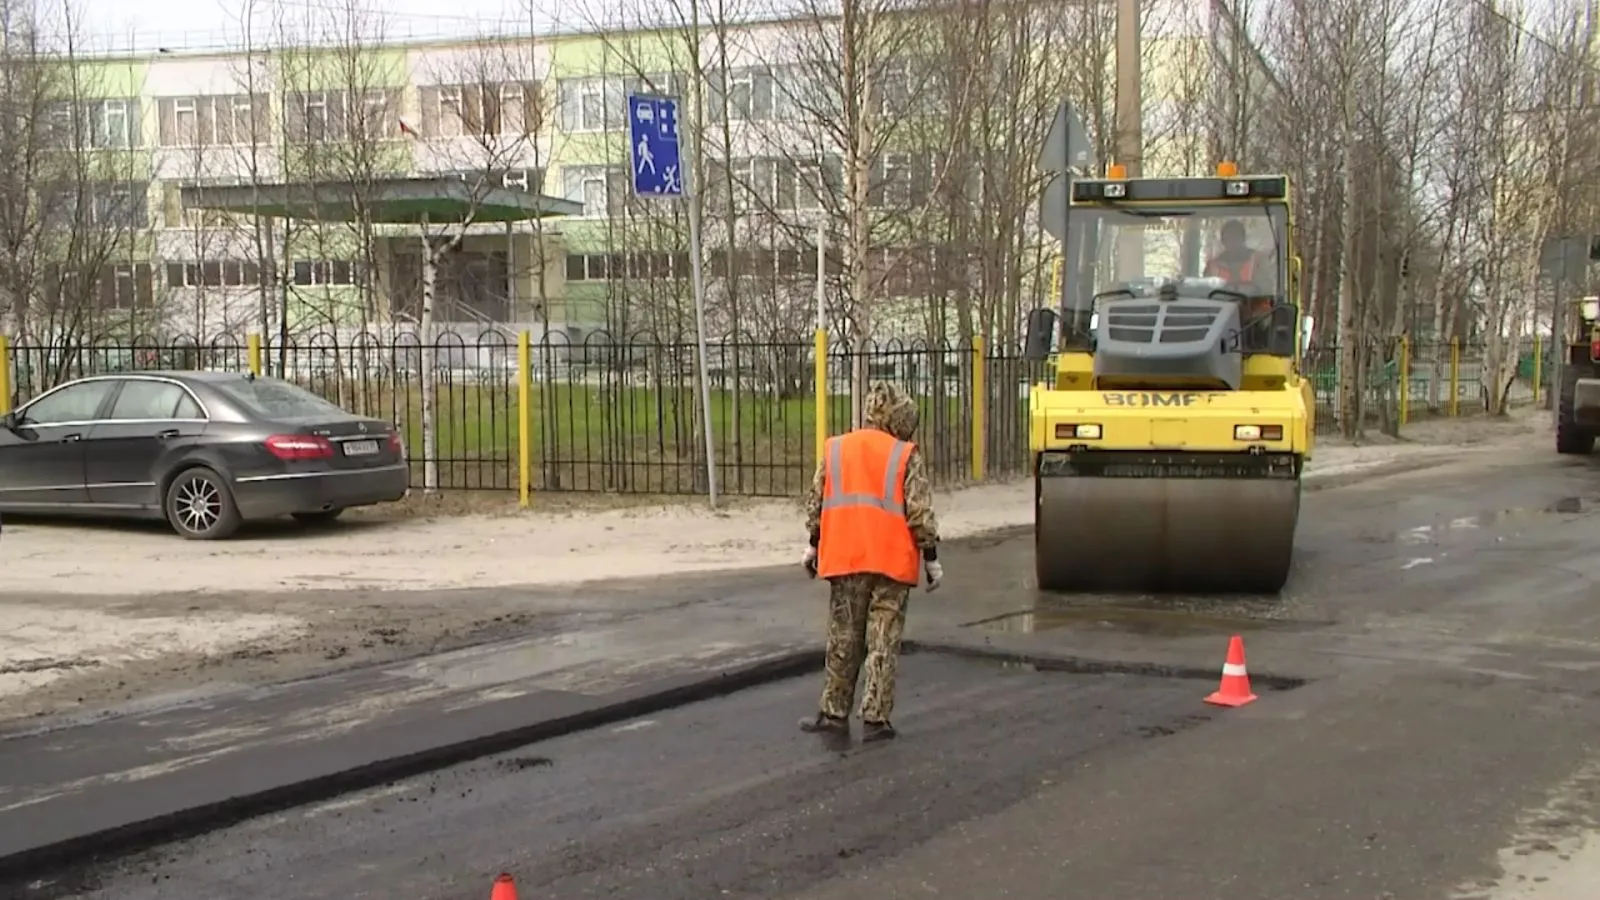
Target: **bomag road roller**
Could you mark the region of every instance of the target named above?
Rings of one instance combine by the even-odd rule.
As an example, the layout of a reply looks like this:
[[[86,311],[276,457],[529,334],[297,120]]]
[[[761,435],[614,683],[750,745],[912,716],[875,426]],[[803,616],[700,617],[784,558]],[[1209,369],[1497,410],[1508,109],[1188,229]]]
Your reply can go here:
[[[1561,454],[1585,455],[1593,451],[1596,437],[1600,432],[1600,297],[1585,297],[1573,304],[1568,316],[1567,338],[1564,342],[1566,357],[1557,399],[1556,434],[1557,451]]]
[[[1059,310],[1037,309],[1027,317],[1027,356],[1053,360],[1047,376],[1029,389],[1030,446],[1035,474],[1035,553],[1038,587],[1046,591],[1278,592],[1288,579],[1300,504],[1302,469],[1312,454],[1314,402],[1311,384],[1299,371],[1310,323],[1302,323],[1288,179],[1282,176],[1242,176],[1232,163],[1221,163],[1215,177],[1129,178],[1115,165],[1103,179],[1076,180],[1068,187]]]

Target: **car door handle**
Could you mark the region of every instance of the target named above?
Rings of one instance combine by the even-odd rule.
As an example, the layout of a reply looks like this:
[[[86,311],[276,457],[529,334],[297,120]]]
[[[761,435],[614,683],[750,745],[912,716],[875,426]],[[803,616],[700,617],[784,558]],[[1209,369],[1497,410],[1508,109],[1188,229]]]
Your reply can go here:
[[[157,433],[155,437],[159,440],[167,440],[178,437],[180,434],[180,429],[167,429]]]
[[[82,435],[78,433],[64,435],[61,439],[62,442],[77,442],[82,439]]]

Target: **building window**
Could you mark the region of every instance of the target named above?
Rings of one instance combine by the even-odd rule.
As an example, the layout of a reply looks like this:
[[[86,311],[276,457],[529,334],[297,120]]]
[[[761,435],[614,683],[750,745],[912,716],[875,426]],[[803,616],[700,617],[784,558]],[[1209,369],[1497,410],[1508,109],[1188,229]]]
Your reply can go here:
[[[353,262],[341,260],[296,260],[293,265],[293,283],[298,286],[318,286],[351,285],[357,283],[357,266]]]
[[[621,167],[609,166],[580,166],[563,168],[564,197],[583,204],[583,217],[599,218],[620,214],[624,207],[628,193],[627,174]]]
[[[768,121],[775,118],[774,81],[772,70],[762,67],[745,67],[727,70],[720,79],[713,76],[711,83],[711,95],[708,99],[712,118],[720,122],[724,113],[734,121]]]
[[[216,121],[216,140],[219,145],[249,145],[271,139],[271,109],[267,96],[242,95],[220,96],[213,99]]]
[[[153,269],[150,263],[128,263],[103,266],[95,279],[84,279],[78,271],[66,270],[55,264],[47,266],[44,273],[45,298],[50,304],[77,307],[92,305],[104,310],[135,310],[152,308],[154,300]]]
[[[400,138],[397,112],[400,106],[400,92],[396,90],[375,90],[364,92],[361,96],[361,123],[352,123],[351,134],[358,134],[370,141],[391,140]]]
[[[110,265],[99,281],[98,299],[102,308],[110,310],[124,310],[147,309],[153,305],[154,295],[152,266],[148,263]]]
[[[804,118],[805,110],[816,104],[808,87],[813,81],[802,67],[797,65],[768,67],[771,75],[772,111],[771,118],[776,121],[794,121]]]
[[[926,296],[935,290],[934,263],[936,255],[933,248],[926,246],[888,247],[874,248],[867,261],[869,277],[877,281],[883,294],[892,297]],[[948,260],[949,253],[939,254]]]
[[[196,98],[168,98],[157,101],[160,114],[160,139],[162,146],[191,146],[201,143]]]
[[[39,189],[41,206],[45,211],[46,226],[53,229],[70,229],[76,226],[109,229],[119,228],[138,229],[148,227],[148,184],[143,182],[103,182],[84,185],[61,184],[44,186]]]
[[[343,140],[347,134],[346,97],[343,91],[322,91],[318,92],[291,92],[286,99],[286,117],[288,137],[291,141],[310,143]]]
[[[77,105],[66,103],[51,104],[47,112],[46,139],[49,145],[60,148],[127,149],[140,146],[141,123],[140,102],[137,98],[113,98]]]
[[[122,228],[145,228],[150,224],[149,213],[148,183],[136,182],[103,182],[82,185],[64,184],[44,185],[39,188],[39,205],[44,211],[44,227],[55,230],[66,230],[78,227],[109,229]]]
[[[106,99],[89,104],[91,130],[89,135],[91,146],[100,149],[125,149],[139,146],[141,120],[139,99]]]
[[[99,227],[128,228],[144,228],[148,226],[148,184],[140,182],[121,182],[95,185],[90,192],[90,207],[92,224]]]
[[[842,160],[837,155],[830,155],[822,159],[798,162],[791,168],[780,169],[779,184],[780,209],[793,209],[803,211],[813,211],[823,209],[828,199],[842,195],[844,185]],[[785,179],[793,177],[795,183],[791,194],[783,183]],[[783,206],[781,201],[792,197],[793,206]]]
[[[265,98],[240,95],[202,95],[158,98],[159,142],[162,147],[181,147],[223,145],[246,145],[263,141],[270,136],[270,108]]]
[[[168,287],[176,289],[207,287],[232,287],[255,286],[261,284],[261,269],[257,263],[238,260],[209,260],[196,262],[166,262],[166,280]]]
[[[625,122],[626,81],[619,77],[588,77],[558,80],[558,102],[562,130],[568,132],[594,132],[620,130]]]
[[[422,88],[420,92],[422,108],[422,135],[427,138],[532,134],[539,130],[541,119],[539,85],[534,82],[494,82],[474,84],[448,85]]]
[[[920,154],[882,153],[874,163],[869,192],[869,204],[875,207],[893,209],[906,209],[919,208],[927,202],[933,179],[933,164],[930,156]]]
[[[574,282],[632,279],[666,279],[691,277],[691,262],[687,252],[637,252],[628,254],[569,254],[566,259],[566,280]]]

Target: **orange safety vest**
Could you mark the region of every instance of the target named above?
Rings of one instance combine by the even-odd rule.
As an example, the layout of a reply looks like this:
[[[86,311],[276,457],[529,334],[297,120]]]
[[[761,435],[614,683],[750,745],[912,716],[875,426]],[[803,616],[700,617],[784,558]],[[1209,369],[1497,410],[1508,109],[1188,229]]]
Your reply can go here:
[[[920,555],[905,517],[904,476],[914,445],[877,429],[863,428],[828,440],[817,567],[819,577],[828,578],[872,572],[911,586],[917,584]]]
[[[1214,258],[1208,266],[1213,277],[1220,277],[1227,281],[1238,283],[1248,283],[1253,279],[1254,257],[1241,261],[1236,268],[1230,263]]]

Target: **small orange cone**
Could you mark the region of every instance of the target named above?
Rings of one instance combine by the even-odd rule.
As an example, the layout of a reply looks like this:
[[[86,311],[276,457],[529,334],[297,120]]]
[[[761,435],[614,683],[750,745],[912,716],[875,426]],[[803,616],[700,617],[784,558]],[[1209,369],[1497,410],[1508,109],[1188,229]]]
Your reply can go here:
[[[490,900],[517,900],[517,893],[512,876],[502,872],[494,882]]]
[[[1219,688],[1218,690],[1205,698],[1206,703],[1228,707],[1239,707],[1249,704],[1258,698],[1252,693],[1249,681],[1242,638],[1236,635],[1231,638]]]

